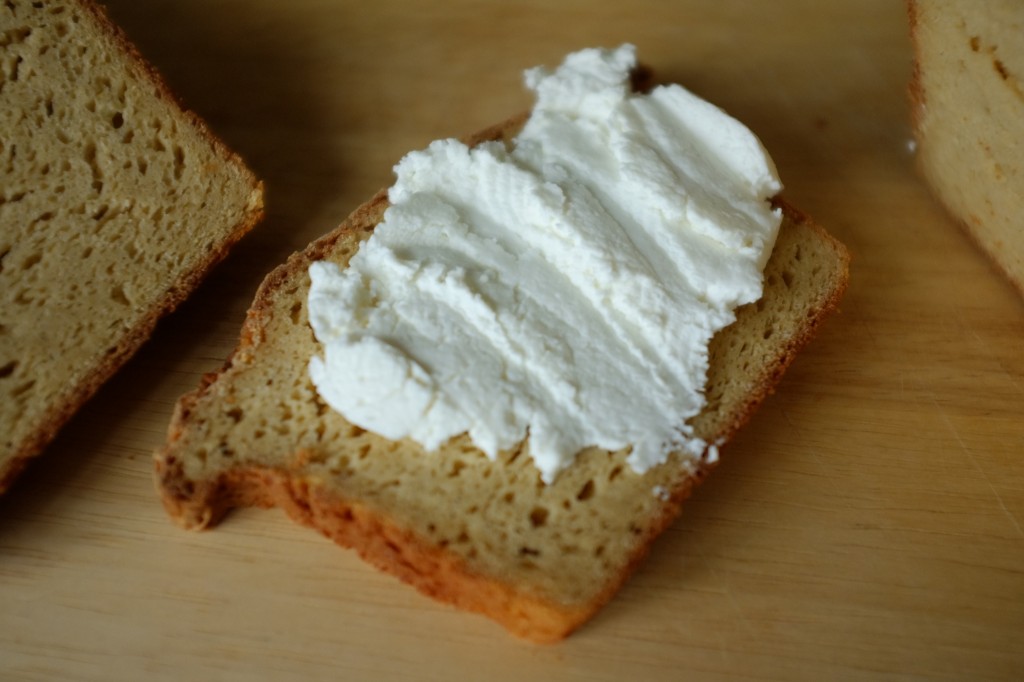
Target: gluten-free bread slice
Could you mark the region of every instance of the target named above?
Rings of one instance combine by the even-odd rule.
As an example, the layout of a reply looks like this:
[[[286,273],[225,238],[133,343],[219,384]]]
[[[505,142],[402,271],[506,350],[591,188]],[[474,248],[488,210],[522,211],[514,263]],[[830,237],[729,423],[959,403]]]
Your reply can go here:
[[[1024,2],[1017,0],[909,0],[911,34],[915,52],[915,67],[911,87],[912,123],[917,146],[917,165],[936,198],[1024,296],[1024,74]]]
[[[156,74],[98,7],[89,2],[70,0],[9,0],[0,4],[0,315],[0,491],[4,491],[29,458],[40,452],[74,411],[143,343],[159,318],[183,300],[205,274],[262,215],[262,187],[239,158],[218,141],[198,117],[182,109]]]
[[[516,634],[541,643],[559,640],[582,623],[613,595],[647,551],[652,541],[678,513],[682,502],[713,465],[713,455],[698,463],[678,457],[639,476],[628,467],[624,452],[586,451],[550,485],[544,485],[529,457],[516,448],[491,461],[463,435],[430,454],[411,441],[392,442],[354,426],[323,403],[308,378],[307,364],[318,348],[307,319],[308,266],[321,258],[345,264],[380,220],[388,202],[382,191],[331,232],[267,276],[244,323],[240,344],[221,372],[206,376],[199,388],[181,399],[170,426],[168,443],[156,455],[157,484],[169,515],[186,528],[209,527],[233,506],[276,506],[433,597],[494,618]],[[706,409],[692,420],[698,436],[723,445],[766,396],[792,358],[839,299],[847,280],[847,251],[820,228],[786,205],[784,220],[767,272],[765,298],[740,310],[738,321],[713,339]],[[523,119],[516,119],[470,139],[469,143],[515,135]]]

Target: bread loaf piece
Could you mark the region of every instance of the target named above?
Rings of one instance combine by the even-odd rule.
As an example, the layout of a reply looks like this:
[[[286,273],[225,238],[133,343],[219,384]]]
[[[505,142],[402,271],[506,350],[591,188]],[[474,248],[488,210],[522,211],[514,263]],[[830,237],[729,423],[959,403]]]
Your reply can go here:
[[[1024,4],[1018,0],[910,0],[910,22],[915,52],[915,67],[911,85],[912,117],[919,169],[940,202],[1024,295],[1024,96]]]
[[[543,484],[535,467],[518,447],[491,461],[462,435],[431,454],[409,440],[392,442],[352,425],[321,401],[308,376],[308,360],[318,349],[307,319],[308,266],[317,259],[346,264],[381,219],[388,203],[382,191],[331,232],[267,276],[248,314],[238,348],[220,372],[206,376],[198,390],[182,397],[170,426],[168,442],[155,457],[157,484],[168,513],[185,528],[205,528],[233,506],[276,506],[433,597],[494,618],[517,635],[539,642],[558,641],[580,625],[615,593],[714,462],[672,457],[669,462],[638,476],[626,463],[626,453],[588,449],[550,485]],[[847,282],[846,249],[806,218],[783,204],[785,219],[767,270],[765,298],[740,310],[738,321],[713,339],[706,409],[691,421],[698,435],[712,442],[726,442],[770,391],[793,356],[837,302]],[[469,143],[512,137],[524,121],[520,117],[472,138]]]
[[[96,5],[85,0],[9,0],[0,5],[0,225],[0,449],[0,492],[6,488],[28,459],[39,452],[77,408],[143,343],[161,316],[174,308],[262,215],[262,186],[238,157],[215,138],[197,116],[181,108],[158,76]]]

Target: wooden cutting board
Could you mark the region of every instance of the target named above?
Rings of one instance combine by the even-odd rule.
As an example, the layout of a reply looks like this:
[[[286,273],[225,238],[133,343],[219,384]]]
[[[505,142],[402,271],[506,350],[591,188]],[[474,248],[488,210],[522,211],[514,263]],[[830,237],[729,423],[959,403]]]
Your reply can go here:
[[[289,0],[110,0],[111,12],[177,90],[266,180],[269,216],[187,304],[161,324],[153,340],[73,421],[0,503],[0,678],[5,680],[282,679],[327,680],[1024,679],[1024,302],[935,203],[914,172],[905,92],[912,65],[905,9],[897,0],[684,1],[444,2]],[[263,273],[333,225],[391,177],[391,166],[407,151],[496,122],[530,105],[520,72],[582,47],[629,41],[664,80],[681,82],[743,120],[760,135],[779,166],[788,197],[844,241],[853,253],[852,281],[841,310],[803,355],[627,587],[594,621],[560,646],[538,647],[515,640],[489,621],[433,602],[274,511],[239,511],[209,533],[186,533],[169,524],[152,489],[151,453],[161,442],[176,398],[222,362],[234,345],[245,310]]]

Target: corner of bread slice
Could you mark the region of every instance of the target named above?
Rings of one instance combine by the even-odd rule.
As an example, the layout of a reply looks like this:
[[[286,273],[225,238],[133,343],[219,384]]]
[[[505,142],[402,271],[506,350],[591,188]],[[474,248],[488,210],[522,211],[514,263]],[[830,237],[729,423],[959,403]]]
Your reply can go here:
[[[158,484],[165,508],[178,524],[189,529],[201,529],[217,522],[230,507],[276,507],[282,509],[293,521],[316,530],[343,547],[355,550],[367,563],[402,580],[426,596],[459,609],[488,616],[516,636],[535,643],[553,643],[563,639],[581,625],[612,595],[601,595],[594,604],[563,604],[539,594],[522,590],[514,584],[472,568],[462,556],[394,521],[386,512],[362,501],[343,497],[334,486],[320,477],[300,469],[256,467],[221,470],[212,480],[194,481],[184,476],[171,453],[158,465]]]

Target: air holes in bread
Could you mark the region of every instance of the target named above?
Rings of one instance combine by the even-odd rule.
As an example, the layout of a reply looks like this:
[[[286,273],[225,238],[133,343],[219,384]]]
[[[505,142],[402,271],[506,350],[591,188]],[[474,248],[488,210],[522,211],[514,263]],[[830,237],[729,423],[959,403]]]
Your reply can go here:
[[[595,487],[593,480],[588,480],[577,493],[576,498],[579,501],[585,501],[590,499],[594,495]]]
[[[110,294],[111,300],[121,305],[130,306],[131,304],[122,285],[117,285],[112,288]]]
[[[26,257],[22,263],[22,270],[28,270],[35,266],[41,261],[43,256],[42,253],[36,252]]]
[[[183,148],[181,146],[175,145],[174,150],[174,168],[173,172],[175,180],[180,180],[184,172],[185,164],[185,156]]]
[[[11,392],[11,396],[15,398],[19,398],[28,393],[35,384],[35,380],[31,380],[17,387]]]

